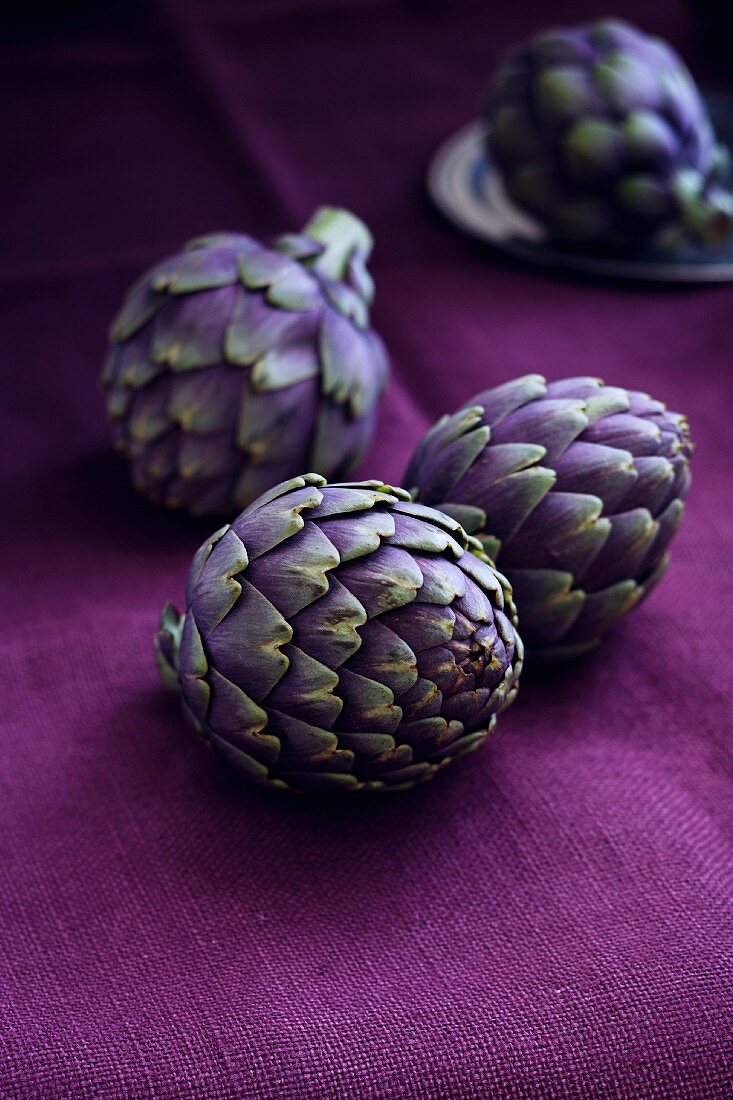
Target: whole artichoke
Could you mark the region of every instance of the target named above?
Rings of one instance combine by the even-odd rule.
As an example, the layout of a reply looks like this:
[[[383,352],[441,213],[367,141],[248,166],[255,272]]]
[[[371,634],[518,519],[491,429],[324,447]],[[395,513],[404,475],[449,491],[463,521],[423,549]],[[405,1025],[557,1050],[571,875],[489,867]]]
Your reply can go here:
[[[153,502],[186,509],[195,514],[234,514],[268,487],[309,467],[330,476],[344,476],[358,463],[373,433],[379,397],[386,383],[387,363],[382,341],[369,327],[368,309],[374,288],[365,266],[373,241],[362,222],[344,210],[321,208],[300,235],[283,236],[269,249],[243,234],[221,233],[191,241],[181,252],[150,270],[132,287],[111,331],[112,346],[101,378],[119,451],[130,460],[134,484]]]
[[[490,88],[486,104],[487,146],[511,198],[546,226],[552,236],[561,241],[629,248],[656,236],[656,243],[670,246],[688,242],[708,244],[723,241],[733,229],[733,198],[721,185],[727,169],[727,154],[717,143],[708,114],[688,70],[670,46],[621,21],[607,20],[588,26],[547,31],[511,55],[501,65]]]
[[[452,416],[444,416],[425,435],[413,455],[404,479],[416,499],[445,511],[480,539],[487,554],[497,562],[512,586],[521,617],[523,639],[531,655],[550,661],[578,655],[596,646],[606,630],[648,593],[668,566],[667,547],[680,522],[690,481],[689,458],[692,449],[685,418],[645,395],[583,377],[548,383],[539,375],[529,375],[485,391]]]
[[[504,578],[467,548],[481,549],[451,518],[411,501],[407,492],[374,481],[330,486],[319,475],[307,474],[274,487],[203,544],[192,563],[183,617],[169,605],[165,607],[157,640],[158,665],[165,683],[179,691],[190,726],[213,744],[242,775],[258,783],[298,789],[397,790],[427,779],[453,758],[475,749],[493,728],[497,714],[516,695],[523,654],[511,592]]]

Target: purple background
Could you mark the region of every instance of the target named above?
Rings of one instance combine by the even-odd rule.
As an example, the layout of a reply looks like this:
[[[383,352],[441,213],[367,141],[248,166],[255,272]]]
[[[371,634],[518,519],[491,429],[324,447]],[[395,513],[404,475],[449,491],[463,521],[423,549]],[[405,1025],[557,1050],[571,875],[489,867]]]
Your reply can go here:
[[[431,211],[422,187],[426,161],[436,144],[471,116],[498,51],[546,19],[541,3],[171,2],[118,24],[96,12],[73,28],[3,46],[2,299],[2,726],[0,788],[0,1095],[4,1098],[272,1098],[509,1097],[729,1098],[733,1089],[731,725],[731,436],[733,287],[673,290],[582,283],[503,264],[451,232]],[[150,642],[163,601],[180,600],[191,555],[210,525],[158,512],[135,497],[111,446],[96,382],[108,324],[124,290],[143,267],[197,233],[225,227],[263,234],[298,228],[324,200],[353,207],[375,230],[376,324],[393,352],[393,382],[364,475],[399,480],[410,448],[430,421],[484,387],[523,372],[590,373],[651,392],[689,415],[698,446],[689,509],[666,581],[595,655],[577,664],[529,676],[489,745],[408,796],[316,802],[243,787],[182,726],[176,703],[157,684]],[[700,53],[692,18],[680,2],[617,3],[646,28],[667,34],[712,83],[724,71]],[[563,20],[606,14],[606,4],[566,3]]]

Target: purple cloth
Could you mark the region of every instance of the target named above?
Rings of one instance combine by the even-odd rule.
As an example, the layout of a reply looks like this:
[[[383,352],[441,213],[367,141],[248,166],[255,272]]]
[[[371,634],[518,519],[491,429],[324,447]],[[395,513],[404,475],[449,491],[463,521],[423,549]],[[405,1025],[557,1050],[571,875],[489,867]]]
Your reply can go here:
[[[4,309],[2,432],[2,769],[0,773],[0,1097],[21,1100],[400,1098],[729,1098],[733,1091],[731,670],[733,287],[672,290],[581,283],[504,264],[468,244],[433,215],[422,190],[426,160],[437,143],[471,116],[498,51],[548,18],[540,3],[171,2],[116,22],[88,4],[73,29],[23,38],[4,48],[1,284]],[[111,447],[97,381],[107,326],[124,290],[144,266],[200,232],[224,227],[264,234],[299,227],[322,201],[351,206],[375,230],[376,325],[393,352],[394,380],[363,475],[399,480],[410,448],[436,415],[516,373],[591,374],[656,394],[689,415],[698,446],[690,504],[665,581],[596,654],[581,663],[530,675],[490,744],[424,787],[398,797],[313,801],[246,788],[184,730],[176,702],[159,687],[150,649],[160,607],[168,597],[180,601],[191,555],[211,525],[156,511],[135,496]],[[627,0],[616,7],[674,40],[699,72],[692,18],[681,4]],[[605,14],[607,5],[575,2],[563,6],[563,20]]]

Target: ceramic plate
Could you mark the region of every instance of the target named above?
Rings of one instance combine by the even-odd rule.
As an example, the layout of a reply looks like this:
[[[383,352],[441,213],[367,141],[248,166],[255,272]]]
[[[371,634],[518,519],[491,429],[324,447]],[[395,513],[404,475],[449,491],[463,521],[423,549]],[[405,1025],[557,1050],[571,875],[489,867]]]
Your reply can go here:
[[[733,281],[733,241],[714,250],[691,248],[671,253],[650,249],[634,258],[568,250],[552,244],[543,228],[531,217],[518,209],[505,195],[498,172],[489,159],[484,148],[482,123],[474,120],[450,137],[435,153],[428,170],[428,189],[437,207],[460,230],[522,260],[546,266],[559,267],[595,275],[635,280],[698,283]],[[733,100],[708,101],[719,139],[733,146]]]

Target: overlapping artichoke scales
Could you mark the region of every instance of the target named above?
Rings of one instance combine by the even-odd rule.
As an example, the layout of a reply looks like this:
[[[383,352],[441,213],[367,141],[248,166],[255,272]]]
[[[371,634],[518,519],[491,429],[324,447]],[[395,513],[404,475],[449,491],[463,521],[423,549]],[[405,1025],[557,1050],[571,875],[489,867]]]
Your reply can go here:
[[[381,339],[369,328],[368,307],[373,291],[364,263],[369,247],[356,248],[345,263],[343,280],[315,269],[325,245],[304,236],[290,235],[269,250],[243,234],[216,234],[190,242],[181,253],[149,270],[132,288],[111,329],[112,344],[102,377],[118,450],[130,460],[134,484],[152,501],[202,514],[232,514],[271,485],[304,468],[314,468],[330,476],[344,476],[358,463],[374,431],[378,399],[386,384],[387,362]]]
[[[617,619],[641,600],[659,579],[667,565],[667,547],[680,522],[690,481],[689,462],[691,447],[685,419],[646,395],[607,385],[594,378],[573,378],[548,384],[541,375],[528,375],[480,394],[454,415],[444,417],[422,438],[404,475],[415,496],[460,520],[477,537],[510,580],[521,615],[522,634],[529,649],[548,658],[570,656],[592,647]]]
[[[218,748],[241,773],[257,782],[296,788],[399,789],[428,778],[450,760],[479,746],[516,693],[523,656],[509,584],[482,556],[480,546],[451,518],[411,501],[406,491],[374,482],[329,485],[311,473],[282,484],[261,497],[203,545],[191,566],[183,620],[167,607],[158,639],[158,659],[165,681],[177,680],[189,722]]]
[[[717,243],[733,229],[733,198],[723,187],[725,153],[717,142],[702,98],[681,59],[668,45],[619,20],[604,20],[591,25],[547,31],[513,52],[500,66],[487,96],[487,146],[511,198],[545,225],[553,236],[567,242],[633,247],[655,235],[660,243]]]

